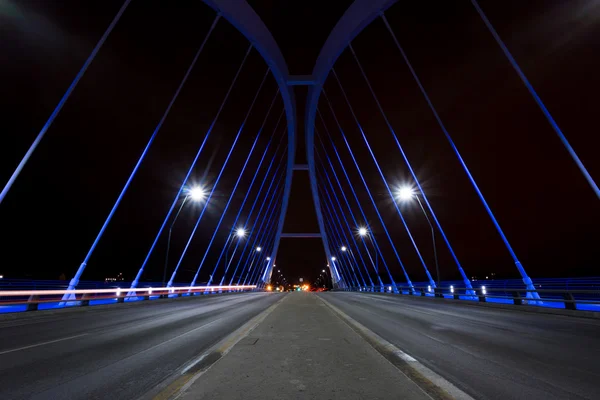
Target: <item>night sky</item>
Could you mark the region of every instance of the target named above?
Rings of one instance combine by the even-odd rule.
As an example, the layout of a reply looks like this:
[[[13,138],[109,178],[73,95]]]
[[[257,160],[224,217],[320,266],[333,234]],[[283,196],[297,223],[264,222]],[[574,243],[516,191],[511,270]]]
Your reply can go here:
[[[8,278],[58,279],[61,274],[71,278],[88,250],[216,15],[200,1],[133,1],[0,207],[1,273]],[[468,0],[452,1],[402,1],[385,13],[455,142],[526,270],[533,277],[598,275],[600,208],[595,196]],[[0,59],[2,126],[0,138],[0,182],[5,183],[119,8],[123,1],[76,1],[10,0],[0,2]],[[135,275],[246,52],[248,41],[225,20],[219,21],[189,79],[81,278],[95,281],[122,272],[128,281]],[[468,276],[481,277],[494,271],[497,277],[518,278],[517,270],[383,24],[378,18],[353,41],[353,46]],[[480,1],[481,5],[593,177],[600,181],[595,95],[600,89],[600,3],[592,0]],[[291,74],[310,74],[324,41],[351,1],[282,1],[252,0],[250,4],[264,21],[282,50]],[[252,50],[193,173],[192,182],[210,185],[216,178],[267,68],[259,53]],[[334,67],[391,187],[410,182],[409,173],[350,52],[344,51]],[[193,276],[278,87],[271,75],[265,83],[176,280],[186,282]],[[336,82],[331,75],[324,86],[411,279],[416,283],[426,277]],[[364,222],[345,182],[354,215],[372,230],[397,281],[404,279],[326,102],[322,97],[319,106],[326,125],[317,119],[317,132],[328,142],[325,125],[339,151],[368,219]],[[316,239],[282,239],[276,265],[292,283],[300,277],[312,282],[326,263],[322,243]],[[273,139],[266,158],[279,160],[287,143],[284,121],[274,129],[284,104],[277,98],[222,226],[230,229],[269,139]],[[294,180],[284,232],[318,232],[307,172],[297,171]],[[429,227],[417,205],[402,205],[404,216],[432,274],[434,270]],[[199,205],[186,206],[174,229],[170,259],[173,268],[201,209]],[[299,119],[296,162],[306,163],[303,120],[307,88],[295,88]],[[161,281],[167,239],[163,235],[142,279]],[[458,279],[458,272],[439,236],[438,249],[442,279]],[[222,229],[198,280],[206,281],[229,231]],[[265,165],[248,201],[267,171]],[[243,222],[249,209],[248,203],[241,212]],[[335,156],[329,143],[326,155]]]

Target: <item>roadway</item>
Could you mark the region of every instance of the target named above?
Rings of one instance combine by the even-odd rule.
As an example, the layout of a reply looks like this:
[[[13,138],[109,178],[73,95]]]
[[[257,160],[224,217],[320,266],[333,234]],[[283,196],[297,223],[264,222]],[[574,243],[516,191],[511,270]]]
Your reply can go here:
[[[321,297],[354,319],[410,355],[476,399],[600,399],[600,320],[486,308],[404,296],[342,292],[320,293]]]
[[[0,318],[0,399],[135,399],[172,377],[177,371],[221,339],[276,302],[281,297],[267,293],[247,293],[216,296],[206,296],[107,306],[97,306],[84,309],[29,313],[18,316],[4,316]]]

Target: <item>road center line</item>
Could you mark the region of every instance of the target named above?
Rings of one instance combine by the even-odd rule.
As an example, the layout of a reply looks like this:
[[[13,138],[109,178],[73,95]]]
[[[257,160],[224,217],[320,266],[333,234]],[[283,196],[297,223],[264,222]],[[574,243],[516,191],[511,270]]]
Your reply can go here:
[[[2,355],[18,351],[24,350],[41,346],[54,343],[72,339],[88,335],[88,333],[83,333],[85,334],[81,334],[54,340],[40,343],[9,350],[1,351],[0,350],[0,355]]]

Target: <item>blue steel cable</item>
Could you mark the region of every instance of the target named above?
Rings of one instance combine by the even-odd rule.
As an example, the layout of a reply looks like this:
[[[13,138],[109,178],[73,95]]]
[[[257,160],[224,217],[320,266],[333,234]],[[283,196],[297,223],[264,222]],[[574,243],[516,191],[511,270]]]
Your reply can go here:
[[[372,280],[365,262],[360,251],[360,248],[354,237],[352,228],[348,222],[340,203],[336,195],[334,187],[328,177],[326,180],[329,183],[333,196],[330,196],[328,192],[324,191],[329,202],[328,205],[329,213],[331,214],[338,210],[344,220],[347,230],[344,230],[341,226],[341,220],[336,212],[334,215],[340,224],[340,230],[345,233],[343,238],[347,244],[347,249],[353,254],[351,249],[352,243],[353,243],[360,256],[364,268],[372,287],[375,286]],[[356,259],[354,259],[365,287],[368,286],[364,278],[364,276]],[[338,206],[338,208],[336,208],[331,197],[335,198]],[[353,240],[351,241],[348,240],[348,235]],[[321,178],[326,174],[320,174]],[[374,266],[375,273],[377,272]],[[317,154],[316,149],[315,150],[315,154]],[[350,232],[350,235],[346,232]],[[324,183],[325,179],[323,179]]]
[[[335,210],[335,206],[328,191],[322,187],[321,190],[324,195],[320,196],[323,201],[324,209],[332,222],[334,217],[338,223],[336,231],[337,240],[339,244],[337,249],[340,249],[346,242],[349,248],[352,244],[348,239],[348,232],[350,232],[350,236],[353,237],[351,227],[346,223],[347,230],[344,230],[341,220]],[[359,265],[357,265],[360,277],[363,283],[363,287],[367,285]],[[351,262],[350,265],[357,282],[359,282],[358,275],[357,277]],[[330,222],[330,226],[335,226],[336,225]],[[317,170],[317,177],[320,177]],[[330,182],[331,190],[333,188]],[[343,213],[341,209],[337,210],[339,211]],[[341,256],[337,258],[344,259]],[[325,183],[325,179],[321,180]]]
[[[343,259],[346,263],[346,265],[350,265],[350,268],[354,274],[354,268],[352,262],[347,260],[341,256],[350,251],[351,253],[351,247],[350,243],[347,238],[342,236],[339,232],[344,230],[341,226],[341,220],[335,211],[335,206],[333,205],[333,201],[329,197],[329,203],[326,201],[324,201],[326,211],[330,217],[330,230],[336,226],[333,222],[333,216],[337,220],[340,226],[337,230],[337,237],[338,247],[340,250],[343,245],[347,244],[346,248],[346,252],[342,252],[340,256],[335,258],[339,259]],[[357,283],[354,287],[369,287],[374,289],[375,286],[367,270],[367,275],[371,283],[370,287],[366,282],[363,275],[357,262],[357,268],[363,284],[361,286],[359,279],[355,279]],[[384,288],[383,287],[383,283],[379,277],[378,278],[380,287]],[[325,189],[321,188],[322,193],[326,193]],[[374,269],[377,273],[375,266]],[[359,251],[361,249],[356,249]],[[356,263],[356,259],[354,258],[354,259]]]
[[[276,215],[277,215],[276,211],[280,205],[280,197],[274,202],[272,212],[272,218],[268,222],[264,230],[262,234],[260,239],[257,243],[265,243],[265,248],[271,248],[276,232],[277,220]],[[258,261],[256,270],[255,275],[257,279],[265,274],[261,275],[262,267],[262,263]],[[261,254],[255,251],[253,254],[253,259],[261,259]],[[271,256],[271,260],[266,264],[265,271],[267,271],[271,262],[274,262],[274,258]]]
[[[454,260],[463,279],[466,288],[470,289],[472,288],[471,283],[463,269],[435,213],[427,198],[419,180],[403,148],[400,143],[396,134],[370,82],[351,44],[349,44],[349,48],[370,91],[378,107],[381,114],[384,119],[411,174],[427,207],[439,230]]]
[[[254,236],[249,236],[254,238],[250,247],[249,246],[250,251],[244,263],[243,261],[245,254],[245,252],[241,254],[240,258],[237,263],[236,268],[243,262],[243,266],[239,276],[238,283],[241,281],[245,271],[246,273],[246,277],[243,282],[245,282],[252,268],[254,258],[256,252],[254,251],[256,243],[263,243],[266,229],[274,223],[272,219],[274,215],[274,211],[276,210],[276,200],[280,198],[280,193],[275,196],[272,196],[266,209],[264,217],[261,220],[259,228]],[[276,190],[273,192],[277,193],[283,179],[283,177],[280,177],[276,186]],[[257,217],[252,231],[254,232],[254,228],[257,226],[260,214]],[[273,258],[270,254],[268,257],[272,259]],[[271,209],[271,205],[273,205],[273,209]],[[264,225],[265,229],[262,229]],[[265,227],[265,222],[267,223]]]
[[[1,204],[24,167],[52,124],[66,102],[91,63],[119,20],[131,1],[132,0],[125,0],[118,12],[96,45],[80,70],[68,88],[30,147],[5,185],[0,195],[0,204]]]
[[[283,140],[283,136],[282,136],[267,171],[256,196],[252,205],[251,209],[246,218],[246,222],[244,225],[244,229],[247,229],[248,221],[253,217],[253,212],[262,192],[263,187],[266,182],[273,164],[276,155]],[[241,259],[242,259],[246,252],[248,242],[247,240],[240,257],[240,261],[237,262],[233,274],[234,277],[239,267]],[[273,175],[272,183],[281,167],[281,163],[285,154],[285,153],[280,157],[278,165]],[[271,184],[265,194],[265,200],[270,194]],[[261,213],[262,205],[259,212],[257,215],[257,221]],[[249,235],[249,239],[252,235],[254,229],[252,229]],[[233,280],[233,276],[232,278],[229,283],[230,286]],[[261,204],[264,205],[264,202]]]
[[[260,159],[258,166],[254,172],[254,175],[247,190],[241,205],[236,216],[232,226],[236,226],[249,195],[253,188],[259,173],[263,162],[268,151],[274,136],[275,136],[275,131],[279,125],[279,121],[281,121],[281,117],[283,114],[283,109],[277,121],[277,125],[270,138],[266,148],[263,152],[263,154]],[[194,284],[203,265],[209,250],[220,228],[228,208],[230,202],[233,198],[233,193],[223,211],[220,218],[212,238],[206,250],[194,277],[190,286],[194,286]],[[266,117],[265,117],[254,142],[256,144],[258,140],[268,118],[276,98],[279,93],[279,89],[277,92],[272,102]],[[216,271],[221,261],[221,259],[225,250],[225,247],[223,247],[210,277],[211,277],[208,283],[209,285],[211,284]],[[232,257],[226,267],[226,273],[228,269],[229,271],[229,266],[234,257]],[[234,255],[240,243],[238,240],[235,246]],[[238,178],[238,182],[242,179],[241,174]],[[222,278],[219,287],[223,282]]]
[[[284,151],[279,158],[276,169],[271,179],[263,200],[260,206],[253,225],[250,230],[249,237],[253,237],[253,234],[263,213],[263,209],[267,214],[274,199],[274,195],[278,193],[279,188],[283,178],[283,175],[280,176],[279,172],[283,164],[286,153]],[[248,247],[250,241],[246,241],[244,248],[236,265],[236,270],[238,269],[242,260],[246,254],[246,251],[253,248],[254,244],[250,247]],[[251,211],[247,217],[243,227],[244,229],[248,229],[248,226],[252,218],[252,212],[259,197],[256,197]],[[243,270],[245,270],[247,265],[247,261],[244,265]],[[261,185],[260,191],[266,180],[266,178]],[[273,188],[273,183],[276,183],[275,187]],[[271,193],[272,187],[273,189],[272,195]],[[256,241],[256,236],[253,240]]]
[[[353,287],[357,287],[361,286],[355,273],[349,268],[347,262],[340,257],[334,256],[329,261],[329,263],[338,266],[338,271],[340,271],[346,281]],[[334,247],[336,249],[340,247],[341,243],[338,237],[335,232],[332,221],[324,219],[324,226],[326,233],[331,233],[331,237],[332,241],[331,243]]]
[[[344,210],[337,196],[336,197],[336,192],[327,172],[326,167],[317,149],[315,148],[314,152],[322,166],[323,170],[323,176],[325,176],[327,181],[332,189],[333,197],[336,201],[341,214],[346,224],[348,231],[352,232],[352,228],[349,223],[343,210]],[[362,256],[359,245],[354,236],[351,233],[350,237],[352,238],[355,248],[356,248],[368,278],[371,284],[371,287],[375,287],[371,277],[367,267],[367,264]],[[358,226],[358,222],[354,216],[352,210],[348,201],[338,180],[338,185],[340,189],[345,201],[349,211],[353,219],[355,226]],[[372,265],[375,272],[379,277],[378,272],[375,267],[374,262]],[[366,243],[362,237],[361,238],[366,248]],[[332,169],[333,167],[329,159],[328,160]],[[335,205],[331,207],[335,209]],[[324,148],[322,141],[321,144]]]
[[[334,263],[341,268],[338,269],[345,275],[345,279],[354,287],[367,286],[363,278],[363,285],[360,284],[360,279],[359,279],[351,262],[341,256],[336,255],[334,261],[333,259],[329,261]],[[342,238],[341,240],[339,235],[336,231],[334,223],[330,220],[324,220],[324,226],[326,231],[332,235],[332,242],[336,249],[340,249],[343,244]],[[328,212],[331,219],[328,206],[322,209],[329,211]]]
[[[510,52],[481,8],[476,0],[470,0],[490,32],[502,50],[504,54],[524,84],[563,144],[598,198],[600,199],[600,189],[582,162],[545,105],[524,73]]]
[[[284,194],[281,195],[273,205],[272,214],[272,218],[268,222],[264,230],[260,229],[263,233],[259,243],[266,243],[265,248],[272,248],[273,243],[276,233],[277,220],[276,216],[277,216],[276,210],[281,206],[280,200]],[[262,267],[263,264],[260,261],[256,263],[257,267],[252,276],[258,281],[260,277],[265,275],[268,270],[271,263],[274,263],[274,258],[270,256],[271,260],[265,260],[268,261],[265,268],[265,272],[261,275]],[[252,256],[254,260],[261,259],[259,252],[254,252]],[[254,278],[251,278],[250,281],[251,283]]]
[[[269,214],[265,216],[262,221],[251,248],[253,249],[259,237],[260,237],[260,242],[265,242],[265,237],[269,238],[275,227],[276,215],[275,211],[277,208],[278,200],[283,196],[283,191],[272,199],[277,200],[273,203],[273,207]],[[250,276],[250,282],[252,282],[254,276],[258,276],[261,267],[259,262],[255,268],[253,268],[254,261],[256,260],[256,252],[252,252],[248,257],[246,263],[251,262],[247,269],[245,278],[242,285],[245,285]],[[267,210],[271,209],[269,204],[269,206]],[[272,256],[270,261],[273,261]],[[267,222],[266,226],[263,224]]]
[[[353,230],[348,221],[344,212],[344,210],[337,196],[333,185],[326,170],[325,165],[316,148],[315,148],[314,152],[322,166],[324,172],[318,176],[327,178],[322,180],[328,183],[331,189],[331,197],[327,191],[326,193],[332,210],[338,210],[344,220],[347,230],[343,232],[352,232]],[[373,288],[374,285],[368,270],[367,264],[361,254],[360,249],[353,234],[350,233],[350,237],[356,249],[359,253],[360,258],[368,278]],[[348,244],[348,248],[351,252],[351,242],[347,240],[349,235],[345,234],[344,237]],[[378,275],[374,262],[372,265],[375,272]],[[333,203],[332,197],[336,200],[337,208]],[[355,225],[358,225],[356,219],[354,219]],[[362,270],[358,269],[362,277]],[[349,210],[352,215],[352,210],[349,206]],[[341,194],[345,197],[344,193]],[[318,170],[316,170],[317,174]]]
[[[316,136],[319,141],[324,152],[335,179],[353,219],[355,226],[359,226],[359,224],[355,217],[351,207],[348,201],[331,160],[327,154],[327,153],[323,142],[315,127]],[[358,207],[365,222],[368,220],[366,216],[351,182],[349,177],[346,172],[340,157],[336,152],[337,159],[341,166]],[[366,251],[374,271],[381,285],[383,284],[379,275],[379,272],[373,259],[370,254],[367,243],[364,237],[360,236],[361,239]],[[375,255],[379,254],[381,256],[383,263],[387,266],[385,259],[376,241],[373,241],[375,248]],[[329,131],[319,110],[317,110],[319,116],[325,128],[327,135],[330,136]],[[408,281],[409,286],[412,287],[409,279]],[[316,153],[318,157],[320,157],[317,151]],[[359,249],[359,255],[361,254]],[[331,141],[332,145],[333,141]]]
[[[329,262],[337,263],[340,267],[339,269],[345,276],[348,282],[352,284],[353,287],[361,287],[360,282],[351,263],[349,263],[342,257],[338,257],[336,256],[334,261],[332,258]],[[326,215],[329,216],[329,219],[325,218],[324,220],[325,224],[324,225],[329,237],[332,239],[332,243],[335,247],[335,249],[341,248],[343,242],[340,238],[339,230],[335,229],[335,225],[333,221],[333,218],[328,205],[324,203],[323,211],[326,211]],[[321,188],[318,188],[322,194],[325,191]],[[366,286],[364,279],[363,280],[363,285]],[[332,253],[336,254],[336,252]]]
[[[258,258],[260,260],[266,261],[265,269],[261,276],[260,272],[262,269],[261,264],[263,263],[260,261],[257,262],[257,271],[256,282],[262,286],[267,282],[267,275],[270,268],[271,262],[272,260],[274,264],[274,259],[268,260],[260,258],[260,253],[256,253],[255,258]],[[266,248],[271,250],[268,252],[272,253],[273,248],[276,234],[276,224],[273,224],[273,229],[270,230],[268,235],[265,241],[267,243]]]
[[[269,195],[271,187],[269,187],[265,200],[262,204],[248,238],[254,237],[252,244],[249,248],[251,253],[253,248],[254,249],[259,236],[262,238],[264,234],[263,227],[266,221],[271,221],[275,207],[271,211],[271,206],[276,199],[280,197],[279,188],[283,180],[283,175],[277,179],[277,183],[273,192],[274,194],[269,197],[269,201],[267,203],[266,199]],[[240,277],[237,284],[239,284],[245,271],[248,275],[250,268],[249,264],[251,257],[255,254],[250,253],[243,264],[243,267],[240,273]],[[238,261],[236,268],[238,268],[245,255],[245,251],[248,247],[246,246],[250,243],[250,239],[249,239]],[[261,218],[263,207],[265,212],[265,215]],[[256,235],[253,236],[254,231],[258,225],[258,230],[256,231]],[[275,175],[271,183],[271,184],[272,185],[275,181]],[[266,205],[268,207],[264,208],[265,204]],[[261,221],[259,226],[259,220]]]
[[[356,162],[355,161],[355,166],[359,172],[367,193],[371,201],[375,211],[380,221],[397,259],[404,273],[408,285],[412,291],[413,286],[394,244],[381,215],[379,212],[372,195]],[[357,203],[359,200],[355,193],[350,179],[345,170],[340,156],[336,146],[331,137],[329,137],[332,146],[335,152],[339,162],[353,192],[356,197]],[[397,287],[386,263],[384,261],[384,265],[389,276],[395,291],[397,291]],[[333,114],[338,128],[344,137],[343,130],[335,114]],[[325,123],[319,110],[317,110],[325,127],[326,127]],[[362,209],[359,202],[359,206],[362,213]],[[380,248],[377,246],[378,252]],[[383,255],[382,256],[382,260],[384,260]]]
[[[235,84],[253,46],[249,46],[241,63],[222,101],[218,110],[209,127],[197,153],[188,170],[165,218],[147,254],[135,278],[132,282],[131,288],[137,287],[137,285],[149,260],[152,253],[156,246],[161,235],[164,230],[171,215],[195,167],[197,162],[212,131],[224,107]],[[206,175],[206,171],[201,181],[202,183]]]
[[[327,159],[329,165],[334,175],[338,186],[348,208],[356,227],[358,227],[359,223],[355,217],[351,207],[342,187],[332,162],[327,153],[324,144],[321,139],[317,129],[315,127],[316,136],[319,141]],[[340,165],[349,184],[355,200],[358,206],[365,223],[368,220],[366,216],[350,180],[346,172],[340,157],[339,154],[337,154]],[[383,283],[379,274],[378,268],[369,251],[367,242],[363,236],[359,236],[362,242],[373,269],[381,287],[383,287]],[[383,262],[387,270],[387,264],[379,247],[375,239],[373,243],[375,250],[375,256],[380,255]],[[317,110],[327,133],[329,136],[329,131],[325,123],[319,110]],[[357,244],[356,244],[359,255],[365,264],[361,251]],[[375,287],[371,278],[370,274],[367,269],[367,274],[371,283],[373,288]],[[315,148],[315,153],[323,165],[324,165],[318,152]],[[329,181],[329,178],[324,166],[324,171]]]
[[[534,292],[528,292],[528,296],[539,298],[539,296],[536,292],[530,277],[527,274],[524,268],[518,259],[514,251],[482,193],[475,181],[475,180],[467,166],[439,115],[431,100],[403,49],[400,45],[384,14],[380,14],[383,20],[418,86],[434,116],[463,168],[498,232],[522,277],[522,279],[528,290],[532,290]]]
[[[209,194],[207,197],[200,215],[193,229],[177,264],[167,285],[167,287],[171,287],[179,267],[189,247],[201,220],[205,212],[214,192],[223,173],[234,150],[256,101],[269,73],[268,67],[263,78],[249,108],[241,125],[237,133],[233,143],[228,153],[225,161]],[[248,162],[251,152],[250,153],[243,166],[240,176],[243,174]]]
[[[237,226],[238,221],[241,215],[241,213],[261,168],[263,162],[275,134],[284,111],[282,111],[276,125],[268,144],[262,156],[251,183],[246,193],[244,200],[232,225],[233,227]],[[279,142],[276,148],[264,178],[259,188],[248,215],[248,219],[252,215],[254,208],[261,193],[264,185],[279,149],[283,138],[280,138]],[[216,263],[212,275],[211,273],[210,283],[215,275],[216,269],[218,266],[223,255],[225,248],[223,248]],[[223,279],[230,266],[233,261],[233,256],[227,264],[225,272],[219,284],[220,287],[223,283]],[[193,282],[190,286],[194,286],[198,273],[196,273]],[[237,250],[240,242],[238,241],[235,248],[234,254]],[[234,275],[237,271],[237,267],[234,273]],[[244,225],[244,230],[246,229]]]
[[[279,89],[277,89],[263,122],[255,138],[243,168],[242,172],[238,177],[228,200],[224,208],[221,213],[221,216],[216,227],[195,275],[190,286],[193,286],[202,267],[213,243],[219,231],[220,227],[237,190],[239,184],[243,176],[243,172],[252,155],[260,137],[265,123],[269,116],[276,99],[279,93]],[[249,189],[246,193],[242,204],[239,208],[236,221],[247,200],[248,194],[254,183],[260,169],[257,168],[255,172]],[[261,165],[271,142],[271,138],[268,143],[267,148],[260,160]],[[211,279],[208,284],[211,285],[214,271],[211,275]],[[215,265],[215,270],[221,258],[219,257],[219,261]],[[221,255],[224,254],[222,250]],[[237,249],[237,243],[236,245],[236,251]]]
[[[373,161],[385,186],[404,227],[413,246],[424,269],[431,286],[435,289],[436,285],[423,258],[407,224],[387,181],[373,152],[368,140],[351,104],[335,70],[332,67],[331,71],[337,82],[350,111],[366,145]],[[329,100],[325,91],[323,89],[323,93],[328,103],[331,107]],[[350,152],[350,146],[346,139],[345,135],[343,138]]]
[[[219,15],[217,15],[203,41],[199,49],[196,53],[193,59],[177,89],[148,142],[131,173],[102,227],[75,275],[69,284],[68,290],[72,290],[76,287],[83,272],[92,254],[118,207],[131,183],[155,138],[167,117],[178,96],[186,82],[214,28],[219,19]],[[65,294],[62,299],[72,298],[73,294]]]

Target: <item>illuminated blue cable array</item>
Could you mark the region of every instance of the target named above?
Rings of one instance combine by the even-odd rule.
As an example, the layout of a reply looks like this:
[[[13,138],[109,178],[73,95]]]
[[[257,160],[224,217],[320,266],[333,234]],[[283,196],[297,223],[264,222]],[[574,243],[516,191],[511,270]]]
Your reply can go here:
[[[359,130],[374,163],[398,214],[404,226],[410,240],[424,269],[431,286],[435,288],[436,286],[435,282],[432,277],[426,264],[408,226],[394,196],[375,156],[359,121],[335,70],[332,68],[331,72],[332,72],[339,86],[348,107]],[[344,140],[350,152],[351,152],[350,146],[344,135]],[[328,103],[330,104],[326,93],[323,89],[324,96]],[[332,113],[334,112],[332,108]]]
[[[446,244],[450,253],[453,258],[462,277],[466,288],[472,288],[471,283],[463,269],[446,235],[430,203],[412,166],[390,122],[386,115],[378,98],[351,44],[349,44],[349,48],[354,57],[355,60],[375,101],[384,120],[393,137],[414,181],[418,188],[420,193]]]
[[[468,177],[470,181],[491,219],[514,262],[528,290],[531,290],[528,295],[535,298],[540,298],[536,292],[530,277],[527,274],[524,268],[518,259],[506,236],[500,226],[496,218],[484,197],[475,180],[462,157],[437,111],[408,58],[395,35],[384,14],[381,16],[394,41],[410,71],[422,94],[434,116],[437,122],[444,134]]]
[[[166,287],[171,287],[177,272],[190,245],[201,220],[207,208],[211,198],[225,169],[234,150],[248,118],[253,108],[257,98],[265,82],[269,72],[269,68],[267,70],[244,119],[237,133],[233,143],[228,153],[224,163],[207,198],[203,208],[201,212],[186,244],[178,262]],[[240,174],[242,175],[248,162],[249,158],[247,158]]]
[[[253,216],[253,212],[262,192],[263,187],[266,182],[273,164],[274,159],[278,152],[281,141],[278,145],[273,158],[265,174],[265,178],[262,182],[251,208],[246,219],[246,222],[243,229],[246,230],[249,222]],[[280,158],[276,169],[270,182],[271,182],[265,194],[265,201],[263,201],[257,215],[256,220],[258,221],[262,213],[263,207],[266,203],[266,199],[270,196],[272,185],[277,177],[282,164],[282,160],[284,159],[285,153],[280,156]],[[234,277],[246,252],[249,240],[245,244],[243,250],[237,263],[231,279],[228,285],[231,285],[234,279]],[[256,225],[256,222],[255,222],[248,236],[250,240],[254,231]],[[277,193],[278,185],[273,192]]]
[[[75,275],[68,285],[68,290],[74,289],[77,285],[82,274],[86,267],[89,260],[118,207],[131,183],[139,168],[166,119],[193,69],[203,49],[219,19],[218,14],[214,21],[204,39],[199,49],[196,53],[183,78],[170,101],[159,122],[155,128],[151,136],[138,160],[124,186],[110,212],[88,252]],[[72,294],[65,294],[63,300],[67,300],[73,296]]]
[[[367,265],[362,255],[354,234],[352,234],[353,230],[349,223],[343,210],[344,210],[336,195],[336,191],[331,181],[327,172],[326,167],[317,149],[315,149],[315,154],[323,167],[323,174],[331,187],[331,191],[333,196],[328,196],[331,203],[331,197],[335,199],[337,203],[338,209],[344,220],[353,242],[361,260],[366,273],[372,287],[374,287],[373,282],[368,270]],[[336,179],[342,195],[345,201],[350,214],[353,219],[355,227],[358,227],[358,222],[354,216],[352,210],[339,181],[336,175]],[[380,281],[378,273],[373,262],[372,266]],[[361,236],[364,245],[366,248],[366,242]],[[328,159],[331,168],[334,168],[329,159]],[[335,205],[331,204],[331,206],[335,211]],[[352,251],[351,254],[354,258]],[[321,144],[323,146],[322,141]]]
[[[337,117],[333,111],[330,103],[328,101],[334,119],[343,138],[350,154],[368,195],[387,236],[396,257],[403,271],[409,287],[413,287],[409,277],[393,242],[375,202],[368,186],[348,143],[345,138],[345,135]],[[344,168],[336,146],[330,138],[332,146],[348,180],[351,183]],[[384,263],[385,267],[391,281],[394,286],[394,290],[396,290],[395,283],[387,264]]]
[[[224,107],[246,61],[252,47],[250,46],[246,52],[244,57],[223,99],[217,112],[210,125],[198,150],[174,199],[168,212],[145,258],[136,276],[132,282],[131,288],[136,288],[138,283],[163,231],[181,195],[184,190],[209,137]],[[202,182],[205,181],[203,177]]]
[[[211,247],[219,231],[219,229],[234,197],[247,165],[253,154],[263,129],[265,123],[269,116],[276,99],[279,93],[279,90],[277,90],[269,107],[265,118],[254,140],[241,172],[238,177],[227,202],[222,212],[216,227],[195,275],[192,282],[191,286],[193,286],[210,250]],[[246,201],[251,188],[254,183],[259,172],[259,169],[257,168],[253,177],[250,187],[246,192],[243,202],[238,211],[236,222],[240,214]],[[261,166],[266,154],[266,149],[261,158],[260,162]],[[221,258],[221,256],[214,267],[215,271]],[[214,274],[214,270],[209,283],[212,283],[212,277]],[[270,139],[267,148],[270,146]]]

